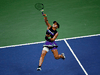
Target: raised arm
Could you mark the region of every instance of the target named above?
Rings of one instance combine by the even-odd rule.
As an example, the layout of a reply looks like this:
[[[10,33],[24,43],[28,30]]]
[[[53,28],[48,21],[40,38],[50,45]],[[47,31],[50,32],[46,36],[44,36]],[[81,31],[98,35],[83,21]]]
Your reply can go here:
[[[43,15],[44,17],[45,22],[48,27],[52,27],[51,26],[48,22],[46,14]]]

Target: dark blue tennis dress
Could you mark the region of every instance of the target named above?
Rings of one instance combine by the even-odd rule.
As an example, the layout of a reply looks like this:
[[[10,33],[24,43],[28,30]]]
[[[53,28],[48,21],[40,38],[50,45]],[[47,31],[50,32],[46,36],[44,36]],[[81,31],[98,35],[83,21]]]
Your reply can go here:
[[[55,41],[50,42],[52,41],[46,41],[44,45],[42,46],[44,47],[48,47],[50,49],[57,49],[58,46],[57,45],[55,42]],[[50,36],[52,39],[57,32],[57,30],[53,30],[52,27],[52,25],[50,29],[47,29],[46,34],[50,35]],[[46,37],[45,39],[47,40]]]

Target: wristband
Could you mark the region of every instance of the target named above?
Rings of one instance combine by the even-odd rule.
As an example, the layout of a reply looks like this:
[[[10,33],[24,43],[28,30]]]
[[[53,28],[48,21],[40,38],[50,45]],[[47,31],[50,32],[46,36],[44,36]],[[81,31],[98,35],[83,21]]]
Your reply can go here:
[[[52,42],[46,35],[45,39],[50,42]]]
[[[44,9],[41,9],[43,10],[39,10],[42,12],[44,12]]]

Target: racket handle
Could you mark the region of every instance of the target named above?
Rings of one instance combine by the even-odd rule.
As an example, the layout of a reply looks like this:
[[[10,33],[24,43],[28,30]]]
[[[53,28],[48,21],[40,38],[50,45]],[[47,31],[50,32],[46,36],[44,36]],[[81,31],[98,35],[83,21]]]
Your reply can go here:
[[[44,13],[42,11],[42,15],[44,15]]]
[[[44,15],[43,11],[44,13],[44,9],[43,9],[39,11],[43,12],[42,13],[42,15]]]

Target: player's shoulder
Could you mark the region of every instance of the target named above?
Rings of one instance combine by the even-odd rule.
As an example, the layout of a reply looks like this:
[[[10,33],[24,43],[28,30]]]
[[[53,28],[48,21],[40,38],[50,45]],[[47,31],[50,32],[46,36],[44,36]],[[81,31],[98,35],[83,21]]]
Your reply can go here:
[[[47,31],[48,30],[53,27],[51,25],[47,27]]]
[[[55,30],[56,33],[59,33],[57,32],[59,31]]]

